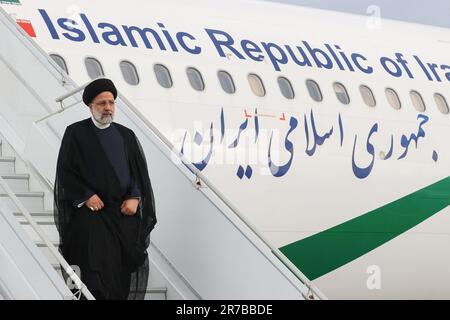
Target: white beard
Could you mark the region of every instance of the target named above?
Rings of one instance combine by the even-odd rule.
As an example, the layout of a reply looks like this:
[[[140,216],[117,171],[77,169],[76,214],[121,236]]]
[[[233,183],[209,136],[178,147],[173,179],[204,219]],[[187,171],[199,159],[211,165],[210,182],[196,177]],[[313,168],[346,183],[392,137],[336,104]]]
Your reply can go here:
[[[92,110],[93,116],[95,120],[101,124],[107,125],[108,124],[112,123],[114,119],[114,114],[108,115],[104,115],[100,113],[93,109]]]

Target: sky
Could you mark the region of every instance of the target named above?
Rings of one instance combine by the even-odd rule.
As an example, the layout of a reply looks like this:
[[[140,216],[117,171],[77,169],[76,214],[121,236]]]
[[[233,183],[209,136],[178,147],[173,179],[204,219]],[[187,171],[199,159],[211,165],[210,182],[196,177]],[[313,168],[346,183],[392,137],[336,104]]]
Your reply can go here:
[[[268,1],[295,4],[311,7],[359,14],[364,15],[368,15],[375,10],[381,14],[381,17],[398,20],[432,25],[441,27],[450,28],[450,0],[264,0]]]

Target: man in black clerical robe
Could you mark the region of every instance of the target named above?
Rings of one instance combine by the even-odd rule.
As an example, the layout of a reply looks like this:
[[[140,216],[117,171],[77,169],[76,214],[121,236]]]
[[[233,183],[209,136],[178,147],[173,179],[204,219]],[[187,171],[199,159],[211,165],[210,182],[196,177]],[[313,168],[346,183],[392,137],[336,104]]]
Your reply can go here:
[[[148,273],[148,260],[147,251],[151,231],[156,224],[155,205],[144,153],[137,138],[132,130],[113,122],[117,90],[110,79],[97,79],[87,86],[83,93],[83,101],[90,109],[92,117],[68,126],[64,134],[58,157],[54,192],[55,206],[55,220],[60,238],[59,249],[70,265],[77,265],[81,272],[81,279],[97,299],[143,299],[147,289]]]

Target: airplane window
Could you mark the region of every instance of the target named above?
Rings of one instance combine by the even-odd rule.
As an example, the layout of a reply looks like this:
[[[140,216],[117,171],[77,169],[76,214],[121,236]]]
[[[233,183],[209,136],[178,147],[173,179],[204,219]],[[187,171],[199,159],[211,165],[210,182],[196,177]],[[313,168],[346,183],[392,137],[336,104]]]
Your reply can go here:
[[[167,88],[171,88],[173,85],[172,79],[169,70],[164,66],[160,64],[156,64],[155,66],[154,64],[154,71],[158,82],[162,87]]]
[[[362,85],[361,85],[359,89],[364,102],[369,106],[371,107],[375,107],[376,105],[376,101],[372,91],[368,86]]]
[[[293,88],[290,81],[287,78],[283,77],[279,77],[278,79],[278,83],[281,91],[284,97],[288,99],[294,99],[295,95]]]
[[[333,84],[333,87],[337,98],[342,104],[346,104],[346,105],[350,103],[350,99],[346,89],[344,85],[336,82],[336,83]]]
[[[444,114],[449,114],[449,107],[445,97],[438,93],[435,93],[434,96],[435,101],[440,112]]]
[[[130,62],[126,61],[121,61],[120,64],[120,68],[123,76],[126,82],[131,85],[138,85],[139,83],[139,78],[136,67]]]
[[[258,75],[254,74],[249,74],[248,76],[248,80],[251,88],[253,92],[256,96],[261,97],[265,96],[266,92],[262,81],[260,77]]]
[[[426,111],[426,107],[421,95],[416,90],[415,92],[414,90],[410,92],[410,95],[413,105],[417,111],[422,112]]]
[[[188,68],[187,68],[186,72],[190,83],[193,88],[198,91],[202,91],[205,89],[205,85],[201,74],[197,69],[190,67]]]
[[[397,110],[401,109],[401,103],[396,91],[390,88],[386,88],[385,92],[386,94],[387,99],[389,103],[393,108]]]
[[[58,66],[66,72],[67,75],[68,73],[68,69],[65,60],[60,55],[54,54],[50,54],[50,56],[58,65]]]
[[[320,102],[324,99],[323,98],[319,85],[313,80],[307,80],[306,83],[307,88],[309,93],[311,97],[314,101]]]
[[[218,77],[222,88],[226,93],[233,94],[237,91],[236,90],[233,80],[231,76],[228,72],[224,71],[218,71]]]
[[[101,76],[104,76],[103,68],[98,60],[94,58],[89,58],[89,57],[85,59],[85,64],[88,74],[91,79],[95,79]]]

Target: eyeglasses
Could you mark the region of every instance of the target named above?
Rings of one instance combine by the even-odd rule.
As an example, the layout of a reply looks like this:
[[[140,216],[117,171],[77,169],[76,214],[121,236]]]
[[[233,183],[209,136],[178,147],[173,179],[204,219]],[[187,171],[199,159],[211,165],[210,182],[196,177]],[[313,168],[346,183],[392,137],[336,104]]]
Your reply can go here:
[[[114,106],[115,106],[116,102],[113,100],[101,100],[103,101],[96,102],[92,102],[92,103],[101,107],[106,107],[107,105]]]

